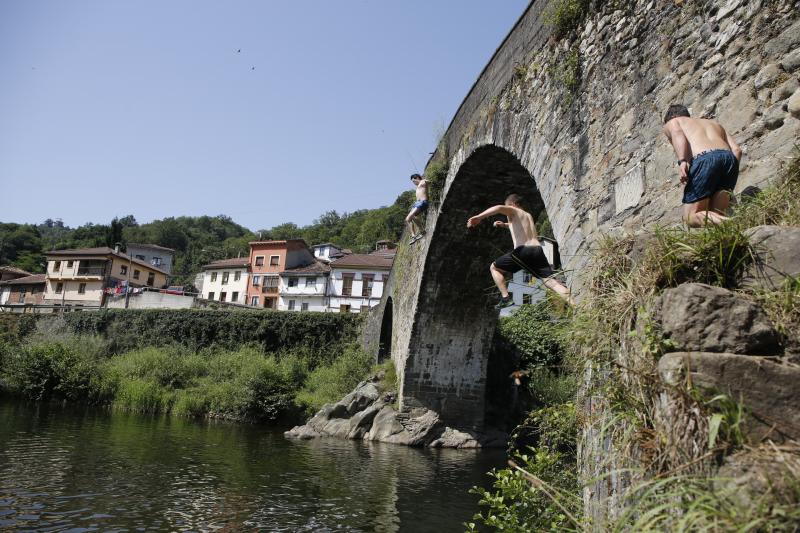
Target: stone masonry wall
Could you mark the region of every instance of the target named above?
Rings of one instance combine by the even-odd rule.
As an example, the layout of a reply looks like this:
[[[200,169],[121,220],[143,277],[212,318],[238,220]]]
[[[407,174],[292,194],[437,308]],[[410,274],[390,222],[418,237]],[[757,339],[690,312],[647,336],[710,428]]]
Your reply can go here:
[[[430,210],[426,223],[428,237],[412,247],[401,244],[384,298],[393,297],[392,356],[401,378],[401,402],[406,408],[421,405],[435,410],[456,402],[466,389],[473,398],[482,396],[486,355],[484,340],[494,328],[495,315],[478,310],[489,301],[467,280],[484,279],[491,283],[484,258],[449,276],[436,249],[451,242],[465,222],[463,212],[448,204],[448,195],[456,195],[476,212],[486,207],[485,187],[471,177],[479,173],[497,178],[497,199],[512,191],[541,198],[559,244],[566,277],[579,297],[582,281],[581,272],[593,242],[608,234],[635,231],[647,225],[679,223],[682,188],[678,179],[673,151],[661,130],[663,113],[670,103],[685,103],[695,116],[717,118],[744,150],[737,192],[749,185],[769,182],[792,152],[800,132],[800,2],[755,0],[679,0],[623,1],[604,6],[588,18],[574,40],[554,40],[540,17],[547,2],[535,0],[497,51],[465,99],[444,136],[442,147],[451,163],[440,203]],[[527,185],[521,185],[519,171],[495,166],[493,158],[472,159],[488,148],[509,155],[528,176]],[[472,316],[446,321],[437,309],[437,298],[446,296],[450,304],[474,310]],[[455,412],[467,426],[482,426],[482,401]],[[381,323],[379,306],[365,331],[366,344],[375,349]],[[463,240],[449,249],[449,256],[469,260],[477,252]],[[435,288],[445,282],[460,290],[460,300]],[[459,353],[475,362],[459,372]]]

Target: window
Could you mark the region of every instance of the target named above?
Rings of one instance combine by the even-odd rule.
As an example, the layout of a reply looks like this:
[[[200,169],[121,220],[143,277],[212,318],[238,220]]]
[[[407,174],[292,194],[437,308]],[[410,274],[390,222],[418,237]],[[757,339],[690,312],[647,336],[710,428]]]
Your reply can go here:
[[[215,294],[215,292],[209,292],[207,298],[209,300],[214,300]]]
[[[252,285],[255,286],[259,286],[261,277],[258,275],[254,275],[252,281]]]
[[[530,294],[523,294],[523,304],[528,305],[532,304],[532,295]]]
[[[225,292],[221,292],[220,295],[219,301],[221,302],[225,302],[227,297],[227,293]]]
[[[61,267],[61,261],[59,260],[53,262],[53,272],[55,272],[60,271]]]
[[[162,259],[159,257],[153,257],[151,260],[151,264],[156,267],[157,267],[161,266],[162,262]]]
[[[240,281],[241,277],[241,271],[235,271],[234,276],[234,281]]]
[[[270,266],[278,266],[279,264],[279,262],[280,256],[276,255],[272,255],[274,256],[270,256]]]
[[[79,286],[78,290],[78,294],[85,294],[86,292],[86,283],[80,283]]]
[[[133,274],[133,279],[137,279],[136,280],[140,279],[140,272],[138,269],[134,269]]]
[[[146,259],[144,255],[138,255],[138,253],[135,257],[140,260],[144,261]]]
[[[211,282],[216,282],[217,278],[217,272],[212,272],[211,275]]]
[[[364,274],[362,277],[362,297],[370,298],[372,294],[373,281],[374,277],[373,275],[368,275]]]
[[[263,284],[262,291],[265,292],[277,292],[279,284],[279,280],[278,276],[264,276],[263,280]]]
[[[309,287],[314,288],[316,287],[316,277],[307,277],[305,281],[305,287]]]
[[[231,302],[237,303],[239,298],[239,293],[237,292],[232,292],[231,301]]]
[[[522,279],[523,282],[526,283],[530,283],[532,278],[532,277],[531,273],[527,272],[523,272]]]
[[[288,281],[288,286],[291,287],[297,287],[298,285],[298,278],[294,277],[290,277]]]
[[[228,284],[230,273],[226,271],[227,272],[224,272],[223,271],[221,284],[223,285]]]
[[[63,291],[64,285],[62,282],[58,282],[56,286],[55,293],[57,294],[61,294]]]
[[[21,287],[19,293],[18,303],[24,303],[26,294],[26,289],[25,287]]]
[[[350,305],[343,304],[341,305],[340,306],[340,313],[350,313]]]
[[[147,285],[152,287],[154,285],[155,277],[155,273],[151,272],[149,274],[148,272]]]
[[[123,275],[127,275],[128,271],[128,266],[126,265],[121,265],[120,268],[120,274]]]
[[[257,296],[252,296],[251,299],[250,305],[253,306],[258,306],[259,304],[259,297]]]
[[[288,305],[288,310],[292,311],[295,310],[296,301],[294,300],[289,300]]]
[[[255,261],[255,266],[263,266],[264,264],[264,256],[256,256]]]
[[[73,268],[73,265],[74,261],[70,260],[68,261],[67,262],[67,268]]]
[[[363,313],[368,313],[370,309],[370,306],[368,305],[362,305],[360,309],[360,312]]]
[[[308,311],[309,305],[307,302],[305,302],[301,304],[301,311]]]
[[[354,275],[352,274],[343,274],[343,279],[342,296],[351,296],[352,292],[352,287]]]

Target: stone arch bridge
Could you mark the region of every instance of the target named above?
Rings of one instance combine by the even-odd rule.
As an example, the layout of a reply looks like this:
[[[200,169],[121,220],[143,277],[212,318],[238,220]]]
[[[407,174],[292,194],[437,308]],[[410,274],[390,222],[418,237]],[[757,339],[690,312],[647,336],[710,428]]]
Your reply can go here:
[[[379,359],[391,356],[399,373],[401,410],[424,407],[436,411],[447,425],[474,430],[483,430],[487,355],[498,318],[491,301],[490,261],[512,246],[506,232],[485,223],[475,231],[466,231],[466,218],[514,193],[521,194],[538,219],[544,212],[550,220],[568,283],[579,296],[583,271],[592,242],[605,235],[633,231],[647,225],[679,222],[681,190],[671,148],[661,133],[661,117],[669,103],[684,102],[696,115],[717,117],[746,149],[738,188],[767,182],[800,134],[800,122],[785,103],[797,89],[799,26],[796,16],[768,22],[758,0],[711,1],[707,12],[698,14],[669,0],[631,1],[623,11],[606,6],[589,18],[573,40],[556,40],[541,20],[546,1],[534,0],[492,57],[461,104],[431,161],[447,161],[448,173],[426,218],[426,238],[413,245],[401,244],[381,304],[372,311],[365,330],[365,344]]]

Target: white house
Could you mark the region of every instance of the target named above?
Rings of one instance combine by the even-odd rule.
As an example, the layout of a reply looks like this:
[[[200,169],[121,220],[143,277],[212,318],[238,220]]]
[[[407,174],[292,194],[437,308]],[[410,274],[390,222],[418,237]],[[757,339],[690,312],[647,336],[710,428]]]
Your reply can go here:
[[[533,304],[544,298],[546,289],[540,281],[524,270],[515,273],[508,284],[508,289],[514,303],[515,304],[501,310],[500,316],[507,316],[513,313],[523,304]],[[544,253],[549,263],[555,267],[561,266],[557,256],[558,252],[556,247],[551,240],[542,238],[541,242]],[[557,262],[554,266],[554,258]]]
[[[126,253],[134,258],[147,263],[164,271],[168,274],[171,274],[175,251],[172,249],[153,244],[129,243],[126,249]]]
[[[326,263],[328,263],[350,253],[350,250],[342,249],[331,243],[324,243],[311,246],[311,250],[315,258]]]
[[[307,265],[284,270],[280,275],[278,310],[285,311],[309,311],[326,312],[328,305],[327,290],[331,268],[321,260],[315,260],[315,262]]]
[[[202,298],[209,300],[245,305],[247,304],[247,294],[249,278],[249,257],[229,259],[215,261],[203,266]]]
[[[333,312],[351,312],[358,313],[367,311],[372,307],[378,304],[382,295],[384,285],[388,278],[395,255],[394,250],[383,250],[367,254],[349,254],[331,262],[331,268],[330,281],[328,285],[329,310]]]

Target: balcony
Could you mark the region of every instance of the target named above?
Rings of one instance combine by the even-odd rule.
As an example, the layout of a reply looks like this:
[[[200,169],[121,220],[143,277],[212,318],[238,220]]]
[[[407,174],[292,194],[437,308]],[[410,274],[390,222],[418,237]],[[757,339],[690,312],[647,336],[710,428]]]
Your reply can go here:
[[[276,285],[274,286],[263,286],[262,289],[262,293],[267,294],[277,294],[278,292],[278,286]]]
[[[103,277],[105,274],[105,266],[93,266],[91,267],[79,267],[76,275],[79,277]]]

